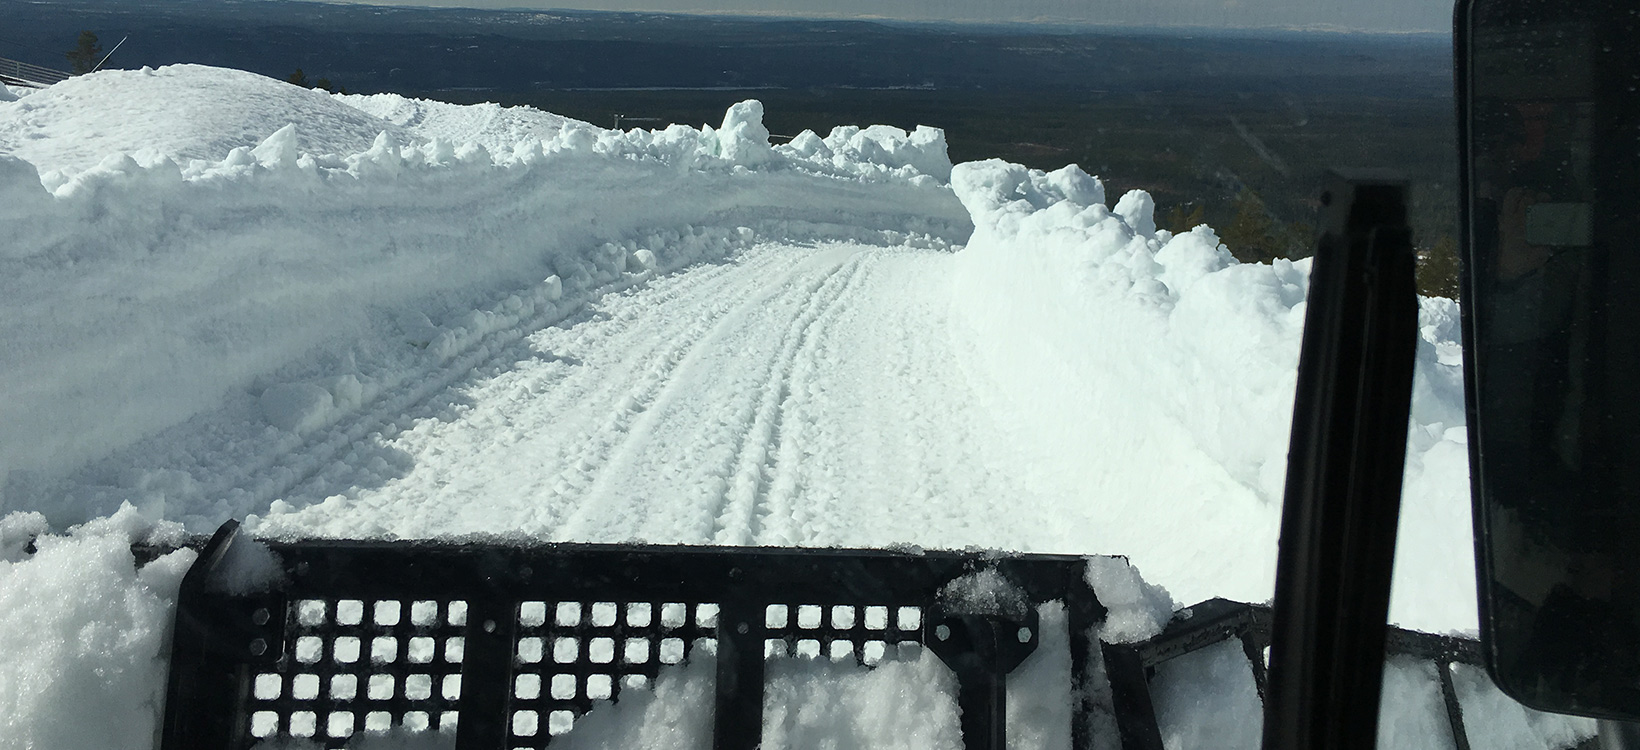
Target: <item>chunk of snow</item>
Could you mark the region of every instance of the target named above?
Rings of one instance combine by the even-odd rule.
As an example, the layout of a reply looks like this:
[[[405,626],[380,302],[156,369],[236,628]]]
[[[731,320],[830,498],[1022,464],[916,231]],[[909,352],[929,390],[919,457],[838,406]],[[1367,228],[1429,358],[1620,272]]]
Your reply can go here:
[[[223,592],[235,596],[245,596],[268,591],[285,579],[282,560],[264,543],[240,532],[231,539],[206,585],[210,590]]]
[[[1024,616],[1029,605],[1024,591],[994,568],[988,568],[967,574],[948,583],[939,590],[938,599],[950,613]]]
[[[268,168],[295,167],[299,154],[295,123],[291,123],[284,126],[265,139],[250,152],[257,162]]]
[[[1087,580],[1099,601],[1107,610],[1105,622],[1099,633],[1100,640],[1111,643],[1134,643],[1158,635],[1173,616],[1174,602],[1165,588],[1145,581],[1134,566],[1126,560],[1118,557],[1093,557],[1087,559]]]

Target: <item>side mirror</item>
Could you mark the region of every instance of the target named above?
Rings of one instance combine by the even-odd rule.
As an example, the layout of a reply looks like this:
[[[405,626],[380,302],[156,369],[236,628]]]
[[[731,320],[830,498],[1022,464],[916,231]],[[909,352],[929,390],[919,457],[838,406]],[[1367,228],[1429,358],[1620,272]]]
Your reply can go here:
[[[1462,311],[1482,639],[1493,680],[1516,700],[1543,710],[1630,721],[1640,719],[1640,91],[1640,1],[1596,0],[1581,4],[1540,0],[1460,0],[1456,16],[1464,268]]]

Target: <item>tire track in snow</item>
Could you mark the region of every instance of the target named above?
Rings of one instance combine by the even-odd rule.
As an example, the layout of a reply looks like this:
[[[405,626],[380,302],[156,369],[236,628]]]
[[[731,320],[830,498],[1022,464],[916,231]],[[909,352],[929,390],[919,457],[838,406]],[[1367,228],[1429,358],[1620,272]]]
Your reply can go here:
[[[782,247],[776,250],[792,264],[781,275],[766,280],[764,292],[721,321],[679,369],[673,381],[632,432],[634,436],[563,525],[552,533],[554,539],[572,541],[627,539],[690,544],[711,543],[718,533],[748,434],[757,421],[770,382],[778,383],[781,354],[806,321],[850,279],[841,271],[862,250],[861,246]]]
[[[314,480],[348,454],[349,448],[373,436],[390,437],[399,431],[401,417],[420,411],[427,403],[478,370],[494,368],[524,338],[575,315],[596,301],[640,286],[655,277],[652,271],[628,276],[545,306],[519,324],[491,331],[419,373],[411,375],[361,407],[319,432],[281,441],[273,450],[237,462],[235,471],[223,472],[202,494],[207,498],[226,498],[226,504],[242,513],[267,507],[273,501],[295,495],[301,486]],[[730,263],[710,264],[711,276],[730,273]],[[368,459],[380,465],[379,455]]]
[[[528,505],[485,495],[460,499],[484,503],[485,515],[509,515],[509,528],[550,528],[561,505],[560,496],[575,497],[593,481],[634,421],[713,321],[735,308],[747,275],[755,277],[780,259],[773,253],[750,253],[737,262],[714,263],[611,293],[569,317],[527,332],[486,361],[471,368],[479,381],[495,381],[541,349],[554,350],[554,360],[574,363],[535,372],[511,393],[512,406],[538,415],[574,414],[578,405],[599,404],[600,419],[551,426],[557,434],[544,451],[516,470],[532,501]],[[485,440],[461,445],[440,445],[439,424],[467,416],[450,414],[452,403],[461,403],[460,382],[452,382],[404,410],[398,420],[416,423],[410,434],[382,433],[377,442],[396,442],[418,454],[422,448],[444,460],[479,460],[485,452],[504,451],[524,441],[535,425],[520,427],[506,423],[510,409],[485,425]],[[407,488],[396,495],[393,503],[420,505],[429,529],[415,533],[428,534],[476,528],[471,519],[463,519],[472,503],[450,502],[447,476],[416,477],[425,487]],[[681,325],[645,330],[653,321],[601,320],[612,307],[621,316],[625,298],[643,294],[646,306],[679,306],[705,314],[673,319]],[[315,488],[292,496],[293,500],[311,503],[324,499],[326,485],[352,485],[348,477],[351,454],[325,470],[332,482],[309,481]],[[623,361],[644,363],[632,368],[587,366],[572,355],[579,352],[618,352]]]
[[[860,287],[867,274],[869,252],[854,253],[845,265],[834,270],[787,329],[777,358],[760,392],[761,400],[756,417],[741,436],[734,471],[715,522],[714,544],[751,545],[757,540],[768,517],[777,513],[789,514],[789,506],[770,507],[771,500],[789,499],[786,495],[771,499],[770,486],[783,483],[782,467],[790,463],[781,461],[789,438],[784,428],[787,409],[800,373],[807,369],[798,362],[803,353],[812,356],[813,343],[818,332],[834,319],[846,300]]]

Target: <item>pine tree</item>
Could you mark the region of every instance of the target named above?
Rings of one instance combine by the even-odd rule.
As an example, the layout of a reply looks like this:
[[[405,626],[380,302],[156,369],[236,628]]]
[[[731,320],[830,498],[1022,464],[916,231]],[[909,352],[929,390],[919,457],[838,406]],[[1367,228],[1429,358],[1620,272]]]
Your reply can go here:
[[[1280,235],[1286,234],[1285,229],[1271,216],[1262,199],[1250,188],[1243,188],[1234,201],[1235,213],[1229,223],[1219,234],[1223,243],[1237,259],[1245,263],[1267,262],[1283,255],[1287,249]]]
[[[311,88],[311,84],[302,69],[298,68],[291,75],[287,77],[287,82],[305,88]]]
[[[1457,299],[1459,292],[1459,274],[1460,266],[1455,238],[1448,234],[1442,234],[1430,248],[1419,253],[1416,275],[1418,292],[1426,296],[1436,296]]]
[[[1205,205],[1197,202],[1191,211],[1186,213],[1184,205],[1176,205],[1172,206],[1160,225],[1164,229],[1176,234],[1187,232],[1199,225],[1205,223]]]
[[[66,53],[66,58],[70,61],[73,74],[80,75],[91,72],[102,58],[103,51],[96,34],[88,30],[81,30],[78,35],[76,47],[72,50]]]

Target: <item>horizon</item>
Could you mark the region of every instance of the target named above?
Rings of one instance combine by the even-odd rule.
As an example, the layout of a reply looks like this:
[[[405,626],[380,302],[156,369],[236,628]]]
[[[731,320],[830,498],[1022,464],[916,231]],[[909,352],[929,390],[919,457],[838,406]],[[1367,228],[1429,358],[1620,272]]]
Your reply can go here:
[[[1133,31],[1342,33],[1450,36],[1451,7],[1431,0],[1392,0],[1384,4],[1339,6],[1313,0],[1271,0],[1253,8],[1239,0],[1165,0],[1161,2],[1119,2],[1103,7],[1075,4],[1073,0],[1015,0],[1005,3],[989,3],[984,0],[901,0],[899,12],[868,0],[822,0],[827,7],[817,7],[812,0],[566,0],[548,0],[536,5],[520,5],[514,0],[292,0],[296,2],[404,8],[430,8],[512,12],[599,12],[774,20],[849,21],[1074,30],[1120,29]],[[940,4],[939,13],[918,9]]]

